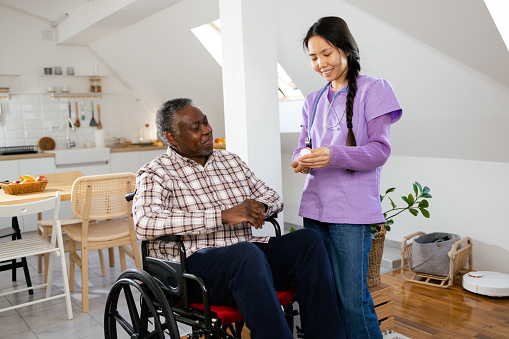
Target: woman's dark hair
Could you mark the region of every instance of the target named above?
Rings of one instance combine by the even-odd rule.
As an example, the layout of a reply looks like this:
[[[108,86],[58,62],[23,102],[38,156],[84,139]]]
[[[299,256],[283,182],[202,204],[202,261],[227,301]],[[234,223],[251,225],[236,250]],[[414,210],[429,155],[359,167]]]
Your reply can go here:
[[[303,40],[303,47],[307,50],[309,41],[313,36],[319,36],[326,40],[333,46],[342,50],[347,56],[348,71],[346,76],[348,83],[348,91],[345,112],[348,130],[346,146],[356,146],[356,142],[352,127],[353,106],[355,97],[357,90],[357,78],[361,70],[359,50],[356,41],[351,33],[347,24],[344,20],[338,17],[329,16],[321,18],[311,26]]]
[[[164,132],[168,131],[174,134],[178,134],[178,131],[175,127],[174,121],[175,113],[179,110],[189,105],[192,105],[192,100],[187,98],[178,98],[176,99],[168,100],[161,105],[156,114],[155,123],[156,121],[157,132],[161,139],[171,147],[174,147],[167,139]]]

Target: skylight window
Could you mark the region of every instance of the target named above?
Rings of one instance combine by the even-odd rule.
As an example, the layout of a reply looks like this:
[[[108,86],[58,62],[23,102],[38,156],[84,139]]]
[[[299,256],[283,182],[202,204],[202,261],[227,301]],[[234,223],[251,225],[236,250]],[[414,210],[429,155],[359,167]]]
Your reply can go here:
[[[191,29],[191,31],[221,67],[222,67],[221,28],[220,18],[210,23]],[[296,86],[278,62],[277,66],[278,70],[278,96],[281,101],[298,100],[303,100],[304,98],[301,92]]]
[[[507,1],[495,0],[485,0],[485,3],[499,31],[506,46],[509,51],[509,22],[507,19],[509,12],[509,4]]]

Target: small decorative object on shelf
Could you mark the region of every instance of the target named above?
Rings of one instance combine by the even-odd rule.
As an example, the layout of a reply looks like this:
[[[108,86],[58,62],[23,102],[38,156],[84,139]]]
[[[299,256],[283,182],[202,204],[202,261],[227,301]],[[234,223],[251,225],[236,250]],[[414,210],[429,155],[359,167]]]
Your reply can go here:
[[[101,79],[99,78],[91,78],[90,81],[90,92],[94,93],[98,93],[102,92],[101,83]]]

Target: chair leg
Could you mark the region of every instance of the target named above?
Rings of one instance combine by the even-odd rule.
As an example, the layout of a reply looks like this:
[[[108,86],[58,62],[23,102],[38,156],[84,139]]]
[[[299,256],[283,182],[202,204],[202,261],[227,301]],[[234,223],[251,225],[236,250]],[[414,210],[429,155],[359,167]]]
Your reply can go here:
[[[68,282],[69,288],[71,293],[72,292],[74,291],[74,284],[75,266],[75,262],[73,256],[76,255],[76,242],[72,240],[70,240],[69,251],[69,279],[68,277],[69,283]]]
[[[107,273],[104,261],[104,257],[103,254],[102,249],[98,249],[100,264],[101,266],[102,276],[105,277],[107,276]]]
[[[74,319],[73,318],[72,307],[70,295],[69,281],[68,279],[66,267],[65,256],[64,250],[62,248],[60,257],[61,261],[62,277],[63,277],[64,291],[66,295],[65,297],[68,320]],[[63,244],[62,247],[63,248]]]
[[[118,247],[119,251],[119,256],[121,268],[121,271],[125,271],[126,269],[126,256],[125,251],[122,245]]]
[[[108,249],[109,259],[109,263],[110,267],[114,267],[115,266],[114,249],[113,247],[109,248]]]
[[[47,280],[48,272],[49,256],[48,254],[44,254],[43,256],[44,264],[44,270],[43,268],[44,274],[44,281],[46,284]],[[49,232],[44,232],[43,237],[46,241],[50,242],[50,237]]]
[[[24,257],[22,258],[21,258],[23,269],[25,276],[27,287],[31,287],[32,285],[27,263],[25,257]],[[29,295],[33,295],[34,294],[33,289],[30,289],[29,291]],[[14,270],[16,270],[16,267],[14,267]]]
[[[88,251],[83,249],[83,245],[82,248],[81,264],[82,286],[82,312],[86,314],[89,310],[89,302],[88,279]]]

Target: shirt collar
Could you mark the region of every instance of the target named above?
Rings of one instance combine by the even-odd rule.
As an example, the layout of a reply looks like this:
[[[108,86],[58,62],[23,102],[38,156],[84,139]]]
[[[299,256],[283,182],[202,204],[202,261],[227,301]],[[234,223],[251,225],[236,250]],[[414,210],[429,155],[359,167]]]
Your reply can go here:
[[[185,165],[198,166],[202,166],[199,164],[195,161],[186,157],[184,157],[174,150],[172,147],[168,146],[166,154],[171,158],[174,159],[178,162]],[[208,158],[206,162],[204,168],[210,163],[214,160],[214,155],[215,149]]]

